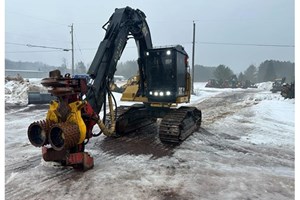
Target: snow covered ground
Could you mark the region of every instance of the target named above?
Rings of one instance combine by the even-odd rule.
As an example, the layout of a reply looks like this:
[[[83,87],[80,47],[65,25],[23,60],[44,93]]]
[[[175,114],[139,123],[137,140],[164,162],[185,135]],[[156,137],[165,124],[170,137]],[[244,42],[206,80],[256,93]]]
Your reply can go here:
[[[5,119],[5,194],[7,199],[215,199],[294,199],[295,181],[294,149],[295,123],[295,101],[282,98],[279,93],[272,94],[269,89],[272,83],[260,83],[257,89],[223,89],[205,88],[205,83],[195,83],[195,93],[191,99],[191,104],[202,110],[203,116],[202,128],[196,132],[180,145],[174,146],[162,144],[159,140],[156,132],[150,132],[146,129],[121,138],[113,139],[102,136],[92,139],[85,149],[94,156],[95,165],[93,169],[83,173],[75,171],[71,168],[58,166],[54,163],[44,162],[41,158],[41,150],[32,146],[27,139],[27,127],[34,121],[44,119],[47,111],[47,106],[26,106],[25,95],[21,95],[16,91],[26,91],[31,83],[25,86],[17,86],[13,83],[6,83],[5,91],[11,91],[5,95],[6,104]],[[115,93],[116,99],[121,95]],[[22,106],[11,106],[15,103]]]

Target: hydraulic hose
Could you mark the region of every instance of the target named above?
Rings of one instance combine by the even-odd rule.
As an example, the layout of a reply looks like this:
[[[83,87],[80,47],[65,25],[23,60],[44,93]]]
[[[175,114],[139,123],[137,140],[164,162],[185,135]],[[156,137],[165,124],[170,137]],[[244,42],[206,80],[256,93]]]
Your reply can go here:
[[[97,123],[99,127],[103,133],[104,135],[109,136],[114,136],[115,134],[116,123],[117,109],[117,103],[113,94],[107,86],[108,98],[108,99],[110,114],[110,121],[111,119],[110,127],[107,127],[104,122],[105,119],[101,120],[100,118]],[[113,102],[114,101],[115,106],[115,110],[114,112],[113,105],[114,107]]]
[[[103,122],[105,126],[106,116],[106,93],[104,93],[103,98]],[[101,128],[100,129],[99,133],[94,134],[91,136],[96,137],[97,137],[101,135],[103,132]]]

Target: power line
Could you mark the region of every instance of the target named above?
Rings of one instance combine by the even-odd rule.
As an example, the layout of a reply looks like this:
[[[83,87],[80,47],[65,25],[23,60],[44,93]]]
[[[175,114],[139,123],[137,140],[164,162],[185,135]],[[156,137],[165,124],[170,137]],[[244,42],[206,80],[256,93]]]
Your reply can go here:
[[[56,52],[62,52],[59,50],[50,50],[48,51],[7,51],[9,52],[6,51],[5,53],[41,53]]]
[[[17,43],[11,42],[5,42],[5,44],[8,44],[22,46],[26,46],[26,44]]]
[[[246,46],[263,47],[267,47],[286,48],[292,48],[296,47],[294,45],[280,44],[267,44],[249,43],[241,43],[213,42],[196,41],[196,44],[211,45],[222,45],[241,46]],[[20,43],[9,42],[5,42],[5,44],[9,44],[14,45],[32,47],[36,47],[52,49],[67,51],[71,50],[69,49],[56,47],[52,47],[36,45]],[[30,52],[34,53],[41,52],[58,52],[56,51],[15,51],[13,52],[5,52],[8,53],[26,53]],[[78,43],[79,50],[74,50],[76,51],[80,51],[80,52],[83,58],[82,50],[83,51],[93,51],[98,49],[96,48],[80,48]],[[135,48],[137,47],[131,46],[125,47],[127,48]],[[187,44],[187,43],[188,42],[184,43]],[[188,43],[191,44],[193,43]]]
[[[6,42],[6,44],[16,45],[20,46],[35,47],[41,48],[54,49],[65,51],[70,51],[71,49],[56,47],[44,46],[40,45],[26,44],[20,43]]]
[[[70,49],[55,47],[50,47],[46,46],[34,45],[28,44],[25,46],[32,47],[36,47],[43,48],[54,49],[66,51],[69,51]]]

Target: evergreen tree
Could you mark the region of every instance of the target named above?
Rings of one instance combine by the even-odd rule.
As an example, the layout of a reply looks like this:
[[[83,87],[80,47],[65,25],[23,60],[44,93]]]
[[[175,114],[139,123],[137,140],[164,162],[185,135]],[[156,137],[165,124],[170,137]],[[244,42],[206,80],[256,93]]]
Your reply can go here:
[[[245,81],[246,79],[245,80],[245,76],[241,71],[238,76],[238,81]]]
[[[115,75],[121,75],[128,79],[129,78],[137,74],[139,70],[138,71],[138,66],[137,61],[133,60],[132,61],[120,62],[118,63],[117,68],[117,72],[116,70]]]
[[[274,80],[276,77],[276,73],[274,67],[274,65],[272,61],[268,62],[267,63],[265,71],[264,78],[263,80],[266,81],[274,81]]]
[[[257,68],[253,65],[251,65],[245,70],[244,75],[245,80],[250,80],[252,82],[256,82],[257,80],[257,76],[256,78],[257,74]]]
[[[215,69],[214,74],[213,72],[215,78],[220,81],[229,80],[233,74],[233,71],[228,67],[224,65],[220,65]]]

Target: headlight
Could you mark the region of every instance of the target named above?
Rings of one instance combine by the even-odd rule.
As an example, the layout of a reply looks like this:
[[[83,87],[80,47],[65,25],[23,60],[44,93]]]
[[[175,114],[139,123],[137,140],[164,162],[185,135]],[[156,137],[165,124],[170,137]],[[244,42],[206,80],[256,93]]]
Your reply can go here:
[[[164,93],[162,92],[159,93],[160,96],[164,96]]]
[[[158,92],[154,92],[154,96],[158,96]]]
[[[151,95],[153,95],[153,92],[151,91],[148,93]]]
[[[167,96],[170,96],[171,94],[170,90],[169,92],[168,90],[166,93]]]
[[[169,55],[171,55],[171,51],[169,50],[167,50],[166,54]]]
[[[149,52],[146,52],[146,56],[149,56]]]

